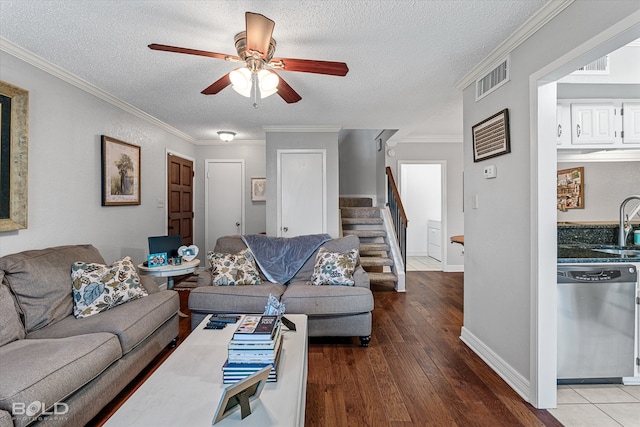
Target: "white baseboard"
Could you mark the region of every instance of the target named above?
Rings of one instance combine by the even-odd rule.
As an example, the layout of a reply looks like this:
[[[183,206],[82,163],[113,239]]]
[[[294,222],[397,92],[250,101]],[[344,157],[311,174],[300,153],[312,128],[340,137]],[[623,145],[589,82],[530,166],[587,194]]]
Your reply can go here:
[[[464,272],[464,265],[446,265],[443,267],[443,271],[446,272]]]
[[[530,382],[514,369],[467,329],[462,327],[460,339],[486,363],[492,369],[512,388],[526,401],[530,403]]]

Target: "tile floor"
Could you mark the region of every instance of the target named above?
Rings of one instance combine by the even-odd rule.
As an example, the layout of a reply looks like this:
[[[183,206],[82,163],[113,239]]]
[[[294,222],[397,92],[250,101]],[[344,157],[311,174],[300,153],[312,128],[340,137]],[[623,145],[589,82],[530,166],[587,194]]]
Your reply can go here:
[[[422,257],[407,257],[407,262],[406,271],[441,271],[442,269],[441,262],[433,258],[424,256]]]
[[[606,427],[610,426],[621,427],[640,427],[640,386],[626,386],[613,384],[601,385],[579,385],[564,385],[558,386],[558,407],[548,411],[566,427],[580,426],[585,427]]]

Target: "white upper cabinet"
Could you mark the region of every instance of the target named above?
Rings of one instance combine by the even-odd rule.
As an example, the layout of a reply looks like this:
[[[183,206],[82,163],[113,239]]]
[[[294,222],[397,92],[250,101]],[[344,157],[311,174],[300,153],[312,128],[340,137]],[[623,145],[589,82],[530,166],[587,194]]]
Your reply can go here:
[[[640,102],[625,102],[623,105],[623,114],[622,118],[623,124],[623,143],[628,144],[640,144]]]
[[[558,101],[556,113],[556,142],[558,149],[586,149],[591,150],[608,149],[640,148],[640,100],[634,99],[625,100],[621,99],[562,99]]]
[[[619,132],[616,128],[616,109],[613,103],[601,103],[597,104],[571,104],[572,141],[573,145],[614,144],[620,136]]]

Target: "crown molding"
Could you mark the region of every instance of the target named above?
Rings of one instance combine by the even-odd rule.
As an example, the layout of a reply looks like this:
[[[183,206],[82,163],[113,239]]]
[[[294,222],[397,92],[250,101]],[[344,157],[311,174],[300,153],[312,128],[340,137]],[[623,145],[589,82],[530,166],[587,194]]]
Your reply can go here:
[[[491,70],[498,60],[507,56],[512,51],[524,42],[552,19],[574,2],[576,0],[553,0],[547,2],[545,5],[522,25],[510,36],[505,40],[482,61],[460,80],[455,85],[456,88],[462,91],[481,77]]]
[[[430,143],[460,143],[464,142],[463,135],[432,135],[413,137],[404,138],[398,141],[401,144]]]
[[[190,143],[195,143],[196,139],[189,135],[173,127],[130,104],[119,99],[94,85],[33,53],[0,36],[0,50],[5,52],[46,72],[96,97],[154,125]]]
[[[282,126],[273,125],[275,126],[267,125],[261,128],[267,132],[301,132],[318,133],[326,132],[328,133],[333,132],[337,133],[343,128],[340,126],[289,126],[281,125]]]

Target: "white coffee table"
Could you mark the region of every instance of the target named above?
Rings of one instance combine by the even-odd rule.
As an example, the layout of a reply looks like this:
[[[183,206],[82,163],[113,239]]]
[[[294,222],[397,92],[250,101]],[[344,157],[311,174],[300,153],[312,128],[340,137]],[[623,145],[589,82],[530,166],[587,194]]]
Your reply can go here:
[[[204,330],[209,315],[171,355],[116,412],[106,423],[107,427],[152,426],[171,426],[210,427],[224,388],[221,368],[227,356],[227,345],[235,329],[234,323],[221,330]],[[297,331],[290,331],[283,327],[283,347],[278,369],[278,382],[267,383],[259,398],[251,403],[252,414],[242,421],[239,409],[215,425],[220,427],[235,426],[304,426],[306,397],[308,339],[307,334],[307,316],[294,314],[285,316],[296,324]]]

